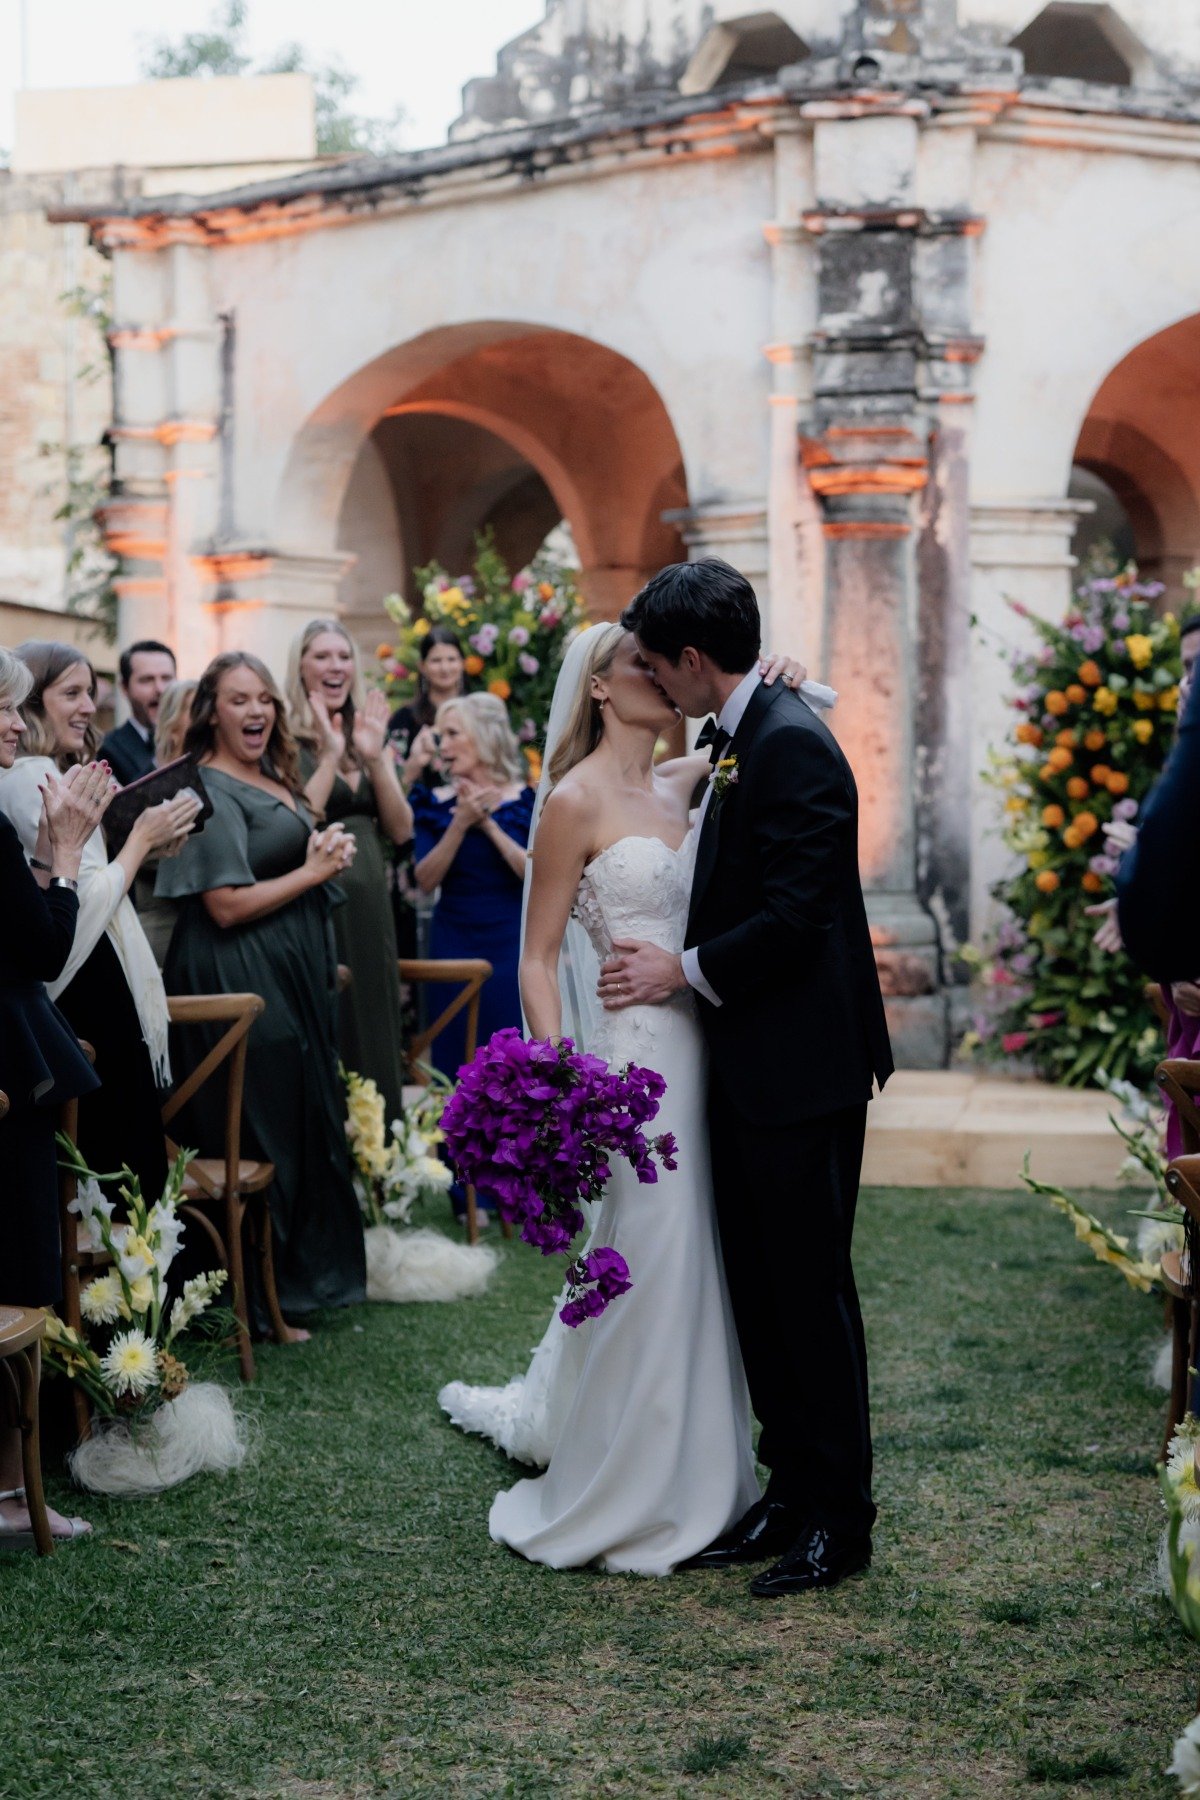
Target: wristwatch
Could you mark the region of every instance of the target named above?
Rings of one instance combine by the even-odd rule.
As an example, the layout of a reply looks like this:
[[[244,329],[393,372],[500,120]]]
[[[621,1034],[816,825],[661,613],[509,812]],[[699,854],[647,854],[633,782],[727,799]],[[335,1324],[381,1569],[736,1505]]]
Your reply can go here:
[[[59,875],[52,877],[48,887],[55,888],[62,888],[74,893],[78,893],[78,880]]]

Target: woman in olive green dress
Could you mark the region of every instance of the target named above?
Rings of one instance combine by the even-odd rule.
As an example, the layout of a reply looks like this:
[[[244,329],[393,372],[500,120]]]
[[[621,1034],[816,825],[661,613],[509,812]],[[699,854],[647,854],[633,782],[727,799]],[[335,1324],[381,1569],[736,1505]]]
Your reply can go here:
[[[233,651],[215,659],[199,681],[184,749],[201,761],[214,813],[176,859],[160,866],[156,892],[180,904],[164,968],[168,993],[257,992],[267,1004],[249,1033],[242,1126],[244,1154],[276,1165],[269,1195],[277,1290],[288,1319],[365,1299],[363,1230],[352,1182],[335,1039],[336,963],[328,914],[336,891],[325,885],[344,875],[354,860],[355,842],[338,823],[316,832],[299,781],[298,761],[281,697],[266,667],[254,657]],[[179,1124],[180,1137],[212,1156],[224,1148],[224,1094],[216,1082],[203,1087]],[[220,1033],[221,1027],[182,1027],[180,1067],[193,1067]]]
[[[404,1031],[394,923],[383,834],[399,846],[412,840],[412,818],[388,740],[388,705],[380,691],[365,692],[356,647],[338,620],[316,619],[291,644],[287,687],[292,731],[300,747],[302,778],[308,803],[316,815],[342,823],[358,844],[354,864],[340,883],[346,902],[334,912],[334,928],[339,960],[349,968],[352,980],[340,999],[338,1043],[344,1065],[378,1083],[389,1121],[399,1116],[402,1104]]]

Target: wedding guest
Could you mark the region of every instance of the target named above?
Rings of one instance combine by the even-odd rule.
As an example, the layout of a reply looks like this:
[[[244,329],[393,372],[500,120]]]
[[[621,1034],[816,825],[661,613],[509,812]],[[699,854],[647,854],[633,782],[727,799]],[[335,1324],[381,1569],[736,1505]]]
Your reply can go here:
[[[341,823],[356,841],[356,856],[340,882],[346,903],[334,909],[333,921],[338,960],[350,969],[352,980],[340,997],[338,1043],[343,1065],[377,1082],[389,1122],[402,1112],[404,1027],[384,835],[396,846],[412,841],[413,821],[388,740],[388,707],[382,692],[365,690],[356,646],[336,619],[312,620],[291,644],[287,683],[291,728],[300,750],[300,769],[307,802],[314,816]]]
[[[130,710],[129,720],[105,734],[99,752],[109,763],[118,782],[124,786],[150,773],[155,766],[155,729],[162,696],[176,678],[175,657],[169,647],[155,640],[145,639],[135,643],[122,652],[119,659],[119,684]]]
[[[282,696],[267,668],[253,655],[228,651],[209,664],[197,687],[184,749],[199,760],[214,812],[176,860],[160,868],[157,893],[180,903],[166,964],[166,980],[173,994],[257,993],[267,1004],[249,1033],[242,1126],[244,1155],[273,1162],[276,1176],[268,1192],[279,1300],[289,1320],[365,1298],[363,1233],[351,1177],[335,1034],[336,960],[329,918],[332,883],[354,860],[355,841],[338,822],[317,831],[301,782],[299,760]],[[219,1153],[224,1143],[224,1095],[212,1083],[201,1089],[181,1126],[209,1154]],[[190,1068],[210,1047],[221,1027],[190,1027],[178,1035]],[[250,1295],[253,1309],[261,1321],[261,1296]],[[292,1328],[289,1342],[309,1335]]]
[[[3,893],[6,929],[0,939],[0,1086],[10,1105],[0,1124],[0,1229],[5,1250],[0,1262],[0,1304],[34,1307],[56,1306],[62,1295],[55,1131],[59,1106],[94,1090],[99,1084],[67,1021],[50,1000],[44,984],[62,973],[77,929],[80,859],[115,790],[107,769],[92,763],[70,767],[62,776],[48,775],[42,791],[37,840],[38,869],[31,868],[13,824],[0,812],[0,889]],[[21,1438],[17,1427],[0,1429],[0,1544],[31,1543],[31,1524],[21,1481]],[[33,682],[28,668],[8,651],[0,648],[0,769],[12,768],[25,727],[19,709]],[[57,1540],[83,1535],[91,1527],[50,1510],[50,1530]]]
[[[1174,747],[1163,774],[1141,809],[1136,841],[1124,856],[1117,876],[1117,926],[1128,955],[1145,973],[1164,983],[1192,980],[1196,961],[1195,918],[1200,882],[1200,835],[1194,827],[1200,799],[1200,684],[1193,675],[1200,644],[1200,616],[1186,623],[1180,642],[1185,675],[1180,692],[1180,722]]]
[[[183,742],[190,722],[191,708],[198,682],[193,679],[178,679],[169,683],[160,696],[154,731],[154,763],[159,767],[176,760],[182,755]]]
[[[402,763],[402,780],[407,791],[417,783],[432,787],[439,778],[434,727],[438,709],[446,700],[463,696],[467,691],[465,656],[455,632],[447,625],[434,625],[420,639],[418,685],[415,697],[394,712],[389,722],[389,735],[396,744]]]
[[[141,812],[118,854],[110,861],[99,826],[83,849],[79,877],[79,912],[74,941],[61,971],[47,986],[77,1036],[92,1045],[103,1092],[85,1094],[79,1103],[79,1149],[92,1168],[107,1173],[128,1165],[139,1178],[145,1195],[158,1198],[167,1169],[158,1090],[169,1081],[167,1006],[162,979],[128,894],[136,874],[149,854],[174,855],[181,847],[199,810],[196,800],[184,795]],[[0,808],[17,830],[27,854],[37,859],[43,788],[50,779],[93,757],[96,679],[90,664],[72,645],[31,640],[16,651],[33,678],[21,711],[25,727],[14,767],[0,771]]]
[[[447,782],[440,787],[416,786],[411,795],[415,828],[416,881],[424,893],[438,892],[431,930],[431,955],[436,958],[486,958],[495,970],[481,994],[479,1041],[484,1043],[497,1029],[522,1024],[518,979],[522,890],[534,794],[526,779],[526,766],[502,701],[490,694],[472,694],[443,701],[435,717]],[[430,1050],[436,1067],[453,1077],[465,1056],[465,1017],[461,1013],[435,1040]]]

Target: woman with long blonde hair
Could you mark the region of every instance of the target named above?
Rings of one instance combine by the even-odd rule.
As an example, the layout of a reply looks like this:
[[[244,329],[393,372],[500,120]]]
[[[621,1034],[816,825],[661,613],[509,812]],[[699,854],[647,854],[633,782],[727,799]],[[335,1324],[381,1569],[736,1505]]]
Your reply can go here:
[[[287,690],[291,728],[299,746],[301,777],[309,807],[328,822],[340,822],[357,844],[356,858],[339,883],[346,902],[335,910],[333,923],[339,960],[351,970],[351,981],[339,999],[339,1046],[344,1066],[375,1080],[383,1095],[388,1119],[400,1116],[404,1075],[402,1005],[397,963],[398,954],[384,838],[397,847],[410,843],[413,832],[412,812],[400,782],[388,733],[388,705],[381,691],[365,689],[356,645],[338,620],[318,617],[294,638],[289,654]]]
[[[184,748],[201,763],[214,813],[176,861],[160,868],[156,894],[180,903],[166,963],[166,979],[173,994],[257,993],[267,1004],[249,1034],[242,1129],[246,1155],[275,1165],[268,1201],[273,1232],[276,1285],[287,1324],[287,1342],[307,1335],[289,1323],[318,1309],[364,1298],[363,1236],[348,1158],[335,1032],[336,963],[330,919],[331,883],[342,879],[354,860],[355,842],[338,823],[318,829],[302,786],[299,759],[282,695],[261,660],[231,651],[213,660],[199,680]],[[224,1132],[224,1095],[205,1086],[179,1126],[180,1136],[208,1155],[220,1154]],[[209,1050],[221,1027],[180,1028],[191,1067]],[[259,1327],[267,1327],[259,1294],[249,1296]]]
[[[523,879],[534,795],[527,778],[527,769],[502,700],[488,693],[451,697],[440,705],[435,720],[447,781],[440,787],[414,786],[411,796],[415,827],[415,877],[422,892],[439,893],[431,924],[431,955],[440,958],[485,958],[494,968],[481,996],[480,1042],[504,1026],[519,1026],[521,1017],[517,980]],[[437,1067],[454,1076],[465,1054],[465,1025],[460,1015],[435,1041],[431,1051]]]

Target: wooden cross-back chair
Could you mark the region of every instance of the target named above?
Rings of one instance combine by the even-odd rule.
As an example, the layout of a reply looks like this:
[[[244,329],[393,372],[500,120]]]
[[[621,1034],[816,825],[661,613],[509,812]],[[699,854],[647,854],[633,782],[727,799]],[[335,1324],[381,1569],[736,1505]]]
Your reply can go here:
[[[493,965],[485,959],[402,959],[397,962],[400,982],[413,985],[452,985],[460,987],[436,1018],[410,1039],[405,1052],[409,1082],[416,1087],[426,1088],[430,1081],[422,1062],[433,1042],[449,1023],[466,1011],[464,1061],[470,1061],[477,1049],[481,990],[493,973]],[[468,1241],[473,1244],[478,1240],[478,1202],[474,1186],[466,1188],[466,1214]],[[512,1237],[511,1225],[501,1220],[502,1231],[506,1237]]]
[[[248,1033],[266,1007],[262,996],[246,993],[168,997],[171,1023],[188,1025],[223,1024],[228,1027],[177,1087],[161,1111],[164,1127],[169,1126],[186,1104],[226,1064],[224,1157],[195,1157],[188,1161],[180,1210],[206,1232],[228,1272],[232,1307],[236,1317],[239,1360],[243,1381],[254,1379],[255,1365],[251,1339],[243,1247],[243,1225],[247,1231],[272,1332],[280,1342],[293,1336],[281,1313],[274,1278],[271,1222],[264,1192],[274,1177],[274,1164],[241,1157],[241,1130]],[[173,1158],[180,1150],[169,1131],[166,1148]]]
[[[1159,1064],[1154,1076],[1166,1104],[1174,1106],[1184,1147],[1183,1153],[1169,1164],[1166,1177],[1168,1190],[1185,1210],[1185,1249],[1166,1253],[1161,1263],[1162,1280],[1169,1307],[1172,1347],[1171,1385],[1163,1447],[1164,1456],[1174,1431],[1191,1406],[1191,1370],[1196,1368],[1200,1322],[1200,1112],[1196,1109],[1200,1092],[1200,1060],[1168,1059]]]
[[[40,1344],[46,1327],[42,1310],[0,1305],[0,1419],[9,1419],[21,1435],[22,1482],[38,1555],[51,1555],[53,1547],[42,1486],[39,1431]],[[9,1112],[9,1097],[0,1090],[0,1120]]]

